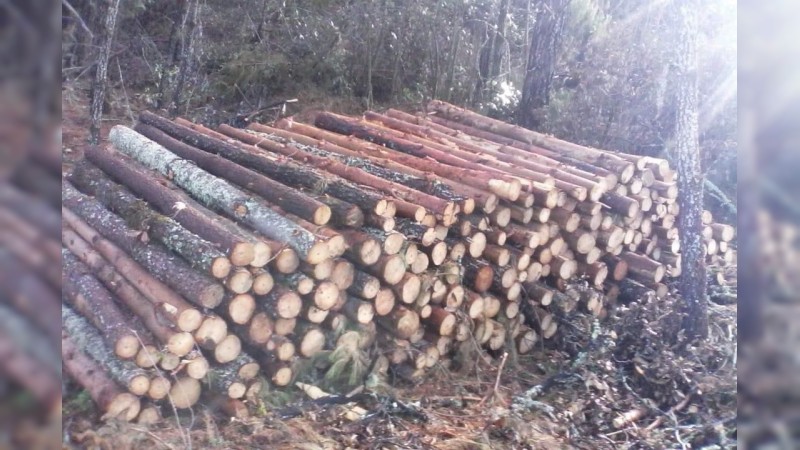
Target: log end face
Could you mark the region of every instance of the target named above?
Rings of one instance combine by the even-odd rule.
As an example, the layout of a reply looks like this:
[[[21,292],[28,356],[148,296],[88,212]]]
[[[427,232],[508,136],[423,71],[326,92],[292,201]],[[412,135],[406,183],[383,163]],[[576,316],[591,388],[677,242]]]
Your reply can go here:
[[[327,205],[321,205],[314,211],[313,216],[313,223],[317,225],[325,225],[330,221],[332,214],[331,208]]]

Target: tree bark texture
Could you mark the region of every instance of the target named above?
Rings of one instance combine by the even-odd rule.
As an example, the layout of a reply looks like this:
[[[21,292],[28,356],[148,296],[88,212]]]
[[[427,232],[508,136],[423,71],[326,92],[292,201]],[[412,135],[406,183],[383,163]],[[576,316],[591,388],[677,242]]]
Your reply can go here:
[[[678,225],[681,244],[683,251],[680,291],[684,300],[687,313],[685,325],[688,335],[702,339],[708,336],[708,323],[705,258],[702,235],[703,192],[704,188],[703,174],[701,170],[698,127],[698,55],[697,42],[699,32],[697,6],[694,1],[677,5],[681,26],[680,37],[676,51],[677,91],[677,111],[675,137],[675,154],[677,161],[677,170],[681,175],[678,181],[679,187],[678,203],[681,211]]]
[[[92,85],[92,96],[90,108],[90,116],[91,120],[90,133],[90,143],[97,144],[100,139],[101,122],[108,78],[107,73],[108,64],[115,34],[117,18],[120,4],[120,0],[107,0],[106,15],[104,23],[104,30],[103,41],[97,59],[95,76]]]

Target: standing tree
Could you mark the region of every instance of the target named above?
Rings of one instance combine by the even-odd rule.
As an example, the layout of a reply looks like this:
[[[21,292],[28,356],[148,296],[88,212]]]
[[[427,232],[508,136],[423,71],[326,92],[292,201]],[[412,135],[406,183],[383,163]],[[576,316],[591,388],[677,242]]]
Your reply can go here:
[[[708,318],[706,294],[706,275],[704,247],[701,233],[702,225],[704,178],[701,170],[698,131],[698,63],[697,58],[698,23],[697,6],[694,1],[679,2],[676,6],[679,19],[680,35],[675,54],[676,88],[676,104],[675,155],[677,162],[679,196],[678,201],[680,207],[679,226],[681,246],[683,254],[680,290],[685,302],[686,318],[684,326],[688,336],[702,339],[708,336]]]
[[[548,104],[553,76],[555,71],[568,0],[542,0],[537,6],[537,12],[531,32],[531,39],[522,92],[518,113],[518,123],[525,127],[533,129],[539,128],[542,123],[542,108]]]
[[[95,77],[92,86],[92,90],[90,112],[91,117],[90,134],[90,143],[95,144],[99,143],[100,125],[107,82],[107,69],[115,32],[120,0],[108,0],[108,3],[105,21],[104,40],[97,59]]]
[[[173,116],[177,115],[181,106],[183,93],[187,81],[194,69],[198,43],[202,30],[200,22],[199,10],[201,6],[199,0],[190,0],[187,5],[181,28],[181,37],[180,66],[170,105],[170,112]]]

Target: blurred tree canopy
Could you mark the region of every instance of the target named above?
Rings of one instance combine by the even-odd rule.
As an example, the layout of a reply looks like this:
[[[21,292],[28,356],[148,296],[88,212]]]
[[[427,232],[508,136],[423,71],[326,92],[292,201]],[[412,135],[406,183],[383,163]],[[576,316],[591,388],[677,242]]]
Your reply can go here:
[[[109,68],[112,87],[123,87],[141,104],[215,124],[242,115],[268,120],[257,113],[281,100],[299,98],[290,108],[322,107],[359,110],[389,106],[414,109],[431,98],[447,100],[508,121],[516,121],[567,140],[613,150],[671,158],[676,105],[672,62],[678,27],[671,12],[681,0],[135,0],[123,2]],[[736,77],[736,3],[732,0],[699,1],[700,36],[699,47],[700,142],[704,170],[713,188],[707,190],[707,205],[720,219],[735,219],[737,126]],[[91,78],[103,18],[102,3],[89,0],[65,0],[63,9],[62,72],[65,82]]]

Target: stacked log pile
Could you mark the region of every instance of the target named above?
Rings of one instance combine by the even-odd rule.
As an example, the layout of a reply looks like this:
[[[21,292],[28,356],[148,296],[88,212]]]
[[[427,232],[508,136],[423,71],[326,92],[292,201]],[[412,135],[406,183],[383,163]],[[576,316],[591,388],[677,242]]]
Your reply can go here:
[[[62,343],[57,311],[60,303],[61,275],[57,264],[52,263],[61,259],[57,237],[60,221],[54,199],[60,180],[60,154],[36,147],[27,152],[22,147],[9,147],[8,155],[18,155],[4,163],[0,191],[0,376],[5,387],[3,397],[7,404],[25,397],[25,404],[36,404],[37,413],[30,407],[23,408],[24,412],[13,409],[16,414],[8,416],[7,439],[22,442],[29,441],[17,431],[31,418],[36,424],[54,422],[61,414],[61,388],[62,370],[58,350]],[[101,400],[108,403],[115,401],[112,392]],[[7,164],[17,162],[24,154],[25,162],[17,167]]]
[[[394,110],[353,118],[320,112],[313,126],[284,119],[270,126],[255,123],[242,130],[223,125],[215,131],[180,119],[172,121],[144,112],[135,128],[113,127],[108,148],[88,148],[62,189],[65,294],[62,318],[87,341],[79,345],[127,392],[156,401],[168,396],[178,408],[192,407],[203,389],[236,400],[258,393],[260,372],[275,386],[288,386],[295,374],[297,360],[337,346],[350,329],[358,332],[362,348],[379,347],[375,367],[415,380],[438,363],[447,364],[459,345],[477,345],[493,351],[509,347],[524,355],[556,335],[559,324],[574,314],[604,315],[615,301],[629,301],[653,291],[666,296],[666,278],[680,274],[680,255],[677,234],[676,176],[665,160],[614,153],[572,144],[498,121],[434,100],[425,114],[413,115]],[[712,224],[710,240],[724,242],[729,233]]]

